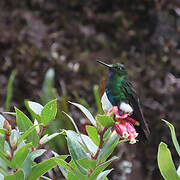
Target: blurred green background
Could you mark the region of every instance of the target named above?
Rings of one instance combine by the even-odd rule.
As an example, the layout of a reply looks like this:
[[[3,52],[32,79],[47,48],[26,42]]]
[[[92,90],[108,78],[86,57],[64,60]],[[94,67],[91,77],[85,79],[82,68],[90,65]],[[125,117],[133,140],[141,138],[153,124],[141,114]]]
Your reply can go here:
[[[16,0],[0,0],[0,112],[8,110],[9,104],[6,95],[10,75],[15,68],[16,74],[13,83],[12,101],[10,109],[12,112],[14,105],[23,110],[25,110],[24,100],[26,99],[44,104],[48,101],[57,97],[59,101],[59,111],[56,119],[50,126],[49,131],[52,132],[58,131],[59,127],[72,128],[72,125],[62,113],[61,110],[72,114],[79,124],[79,126],[86,121],[79,111],[68,104],[66,100],[82,103],[87,107],[95,114],[97,113],[96,102],[93,93],[93,88],[95,84],[99,84],[106,77],[107,71],[101,66],[97,64],[95,60],[100,57],[107,63],[112,63],[119,62],[124,63],[128,70],[130,77],[140,96],[143,107],[144,115],[149,124],[151,133],[151,139],[149,144],[143,144],[139,143],[135,145],[121,144],[115,152],[121,156],[121,160],[115,162],[112,166],[115,170],[110,174],[111,180],[131,180],[135,177],[139,180],[158,180],[162,178],[158,169],[156,159],[158,146],[161,140],[167,143],[173,154],[175,164],[178,165],[179,161],[171,140],[169,130],[161,121],[163,117],[175,126],[177,135],[179,138],[180,126],[180,59],[180,3],[176,0],[116,0],[112,1],[92,0],[87,1],[77,0],[26,0],[22,1]],[[66,150],[66,145],[63,138],[59,138],[50,144],[52,148],[61,153]],[[15,125],[14,120],[9,118],[13,125]]]

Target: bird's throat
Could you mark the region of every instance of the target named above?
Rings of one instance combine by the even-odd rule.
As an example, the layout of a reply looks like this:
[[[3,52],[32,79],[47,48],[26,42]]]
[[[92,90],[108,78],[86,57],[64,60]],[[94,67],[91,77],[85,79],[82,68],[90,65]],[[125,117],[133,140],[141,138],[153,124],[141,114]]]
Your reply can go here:
[[[115,74],[114,73],[113,71],[109,71],[109,77],[111,77]]]

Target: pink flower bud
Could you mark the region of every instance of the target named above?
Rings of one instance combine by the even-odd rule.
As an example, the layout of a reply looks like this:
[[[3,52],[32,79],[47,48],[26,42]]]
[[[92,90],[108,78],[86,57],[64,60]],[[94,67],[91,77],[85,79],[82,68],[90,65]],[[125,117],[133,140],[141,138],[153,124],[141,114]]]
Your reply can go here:
[[[126,125],[127,131],[129,135],[129,137],[128,137],[131,142],[131,139],[135,139],[137,136],[136,130],[135,130],[134,126],[130,123],[126,121],[125,123]]]
[[[126,136],[127,139],[128,135],[128,134],[125,124],[124,124],[120,122],[115,124],[117,134],[118,134],[123,137]]]

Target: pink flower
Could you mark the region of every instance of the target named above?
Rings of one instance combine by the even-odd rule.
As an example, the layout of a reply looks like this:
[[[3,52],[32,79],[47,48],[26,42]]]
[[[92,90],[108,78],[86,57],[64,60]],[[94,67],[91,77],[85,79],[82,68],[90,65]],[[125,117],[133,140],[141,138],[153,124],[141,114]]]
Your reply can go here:
[[[126,125],[124,123],[118,122],[120,123],[115,123],[116,130],[117,134],[118,134],[124,138],[128,138],[129,135],[127,131]]]
[[[114,120],[115,124],[115,128],[118,135],[119,134],[122,138],[127,139],[127,138],[129,139],[131,144],[137,143],[135,142],[138,141],[134,138],[136,138],[138,134],[135,129],[134,126],[139,124],[135,119],[131,118],[129,113],[126,113],[121,110],[118,106],[113,106],[108,112],[107,114],[111,116],[113,115]]]
[[[114,106],[108,111],[107,115],[114,115],[115,116],[115,120],[122,119],[124,119],[128,117],[129,115],[129,114],[124,112],[120,110],[118,106]]]

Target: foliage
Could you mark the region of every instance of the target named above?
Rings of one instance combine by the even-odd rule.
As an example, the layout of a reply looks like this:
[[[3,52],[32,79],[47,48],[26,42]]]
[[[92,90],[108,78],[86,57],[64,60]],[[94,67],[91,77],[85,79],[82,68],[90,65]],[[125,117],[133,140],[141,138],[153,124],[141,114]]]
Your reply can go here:
[[[73,179],[81,180],[88,179],[92,180],[99,179],[108,179],[107,176],[113,169],[105,170],[111,163],[112,161],[117,159],[118,157],[114,156],[108,159],[119,142],[119,137],[115,130],[111,127],[114,126],[111,117],[104,115],[97,115],[96,119],[85,107],[77,103],[70,103],[79,108],[85,115],[92,125],[86,125],[87,134],[81,134],[73,118],[65,112],[64,113],[73,125],[76,131],[62,129],[62,132],[55,132],[50,135],[46,134],[49,125],[57,115],[57,99],[56,99],[49,102],[44,106],[38,103],[30,101],[26,101],[26,106],[32,117],[32,122],[22,111],[15,107],[15,113],[17,125],[17,129],[13,129],[7,120],[0,114],[0,160],[1,164],[0,169],[0,176],[6,180],[16,179],[35,180],[41,177],[45,179],[50,178],[43,176],[46,172],[58,165],[65,178],[70,180]],[[52,151],[55,156],[48,159],[37,163],[35,159],[46,153],[46,149],[42,149],[45,144],[54,138],[60,135],[60,134],[66,136],[68,149],[71,159],[68,163],[66,159],[69,155],[60,155]],[[102,123],[103,119],[108,123]]]
[[[48,127],[47,125],[55,118],[57,110],[57,101],[56,99],[43,106],[34,102],[30,102],[29,110],[34,114],[39,117],[39,121],[34,121],[34,123],[21,111],[15,107],[15,112],[17,125],[17,129],[13,129],[7,120],[1,115],[0,116],[0,160],[1,164],[0,169],[0,176],[6,180],[15,179],[19,179],[34,180],[40,177],[44,174],[49,170],[58,165],[58,160],[62,160],[66,159],[68,155],[64,155],[50,158],[37,164],[34,160],[46,152],[47,151],[41,147],[46,143],[61,133],[56,133],[49,135],[43,135],[43,131]],[[11,171],[8,171],[10,167]]]
[[[63,82],[60,82],[62,93],[59,95],[56,90],[54,83],[55,72],[53,68],[49,68],[45,75],[45,77],[43,82],[42,91],[42,98],[41,96],[42,104],[44,105],[49,101],[53,100],[55,97],[57,100],[57,106],[58,106],[57,110],[56,121],[50,124],[48,129],[46,129],[46,133],[50,134],[57,131],[61,128],[62,129],[73,129],[73,125],[72,124],[68,119],[68,118],[63,112],[69,113],[68,100],[67,91],[66,93],[66,88]],[[51,141],[49,143],[50,148],[54,150],[55,151],[59,151],[63,152],[67,150],[67,147],[65,139],[61,136],[58,136]],[[97,110],[99,114],[103,114],[104,113],[102,109],[99,93],[99,89],[98,85],[95,85],[93,89],[94,96],[97,108]],[[73,92],[74,95],[78,103],[83,104],[78,106],[84,106],[89,110],[90,110],[90,106],[84,98],[80,97],[79,96],[77,92]],[[25,103],[30,112],[31,110],[32,109],[28,107],[34,102],[28,101],[26,99]],[[33,119],[40,119],[36,115],[31,112]],[[33,104],[34,107],[39,106],[39,104]],[[37,107],[37,108],[36,112],[38,109],[42,109],[42,107]]]
[[[6,111],[9,111],[10,109],[11,100],[12,96],[13,82],[16,75],[16,70],[13,70],[11,73],[8,83],[7,90],[6,98],[5,107]]]
[[[158,161],[158,165],[161,173],[165,180],[180,180],[180,174],[177,173],[176,170],[175,166],[172,159],[171,153],[168,148],[166,144],[162,142],[161,142],[158,149],[158,158],[157,156]],[[169,126],[171,133],[172,140],[174,144],[174,145],[179,156],[180,156],[180,147],[177,140],[174,127],[172,124],[164,120],[163,121]]]

